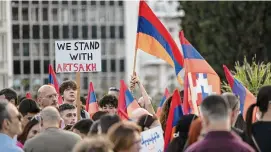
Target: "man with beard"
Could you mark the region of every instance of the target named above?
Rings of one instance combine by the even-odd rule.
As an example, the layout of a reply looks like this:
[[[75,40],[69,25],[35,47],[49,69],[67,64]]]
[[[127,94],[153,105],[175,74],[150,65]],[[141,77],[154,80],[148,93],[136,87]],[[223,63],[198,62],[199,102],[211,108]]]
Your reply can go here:
[[[65,103],[76,106],[77,92],[77,87],[78,89],[76,82],[71,80],[66,80],[68,81],[64,81],[61,85],[59,89],[61,95],[62,95],[64,105]],[[81,118],[90,118],[90,116],[88,112],[84,110],[80,107],[81,109]]]

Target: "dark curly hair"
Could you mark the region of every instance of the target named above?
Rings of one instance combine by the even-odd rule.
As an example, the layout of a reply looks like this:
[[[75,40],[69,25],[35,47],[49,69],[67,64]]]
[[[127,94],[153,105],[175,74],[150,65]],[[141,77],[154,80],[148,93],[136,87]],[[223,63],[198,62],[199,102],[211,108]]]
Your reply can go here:
[[[118,106],[118,100],[115,96],[111,95],[106,95],[102,97],[98,103],[100,107],[105,107],[107,105],[111,105],[115,108],[119,107]]]
[[[77,85],[75,81],[71,80],[67,80],[65,81],[60,85],[59,90],[60,94],[63,95],[64,91],[69,88],[74,89],[72,90],[77,90]]]

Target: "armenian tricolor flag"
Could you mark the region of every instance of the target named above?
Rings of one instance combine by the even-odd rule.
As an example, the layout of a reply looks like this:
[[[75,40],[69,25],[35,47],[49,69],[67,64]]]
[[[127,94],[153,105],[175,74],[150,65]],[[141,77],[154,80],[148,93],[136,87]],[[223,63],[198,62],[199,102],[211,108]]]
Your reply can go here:
[[[128,89],[123,79],[122,81],[121,79],[120,84],[120,91],[118,103],[118,112],[119,116],[123,119],[129,119],[131,117],[132,113],[135,109],[140,108],[139,104],[137,102],[133,97],[131,93]]]
[[[62,98],[59,92],[59,87],[56,75],[53,68],[51,64],[49,64],[49,85],[53,85],[55,87],[56,91],[58,94],[59,95],[58,100],[58,104],[62,104],[63,103]]]
[[[92,82],[90,82],[89,87],[86,105],[86,110],[90,115],[91,116],[98,111],[99,111],[98,107],[97,100],[94,90],[94,88]]]
[[[207,62],[200,54],[190,43],[184,36],[183,31],[181,31],[180,34],[180,41],[182,46],[184,57],[184,67],[185,71],[184,84],[184,111],[185,115],[191,111],[191,109],[194,114],[198,114],[198,107],[204,98],[211,94],[220,94],[220,79],[218,75],[217,74]]]
[[[165,133],[165,137],[164,139],[165,143],[165,147],[164,151],[166,151],[168,146],[170,142],[173,137],[173,135],[175,132],[175,128],[178,122],[183,115],[182,107],[181,102],[181,98],[178,90],[176,89],[173,94],[172,99],[168,116],[166,126]]]
[[[231,88],[233,93],[239,96],[240,102],[240,110],[242,114],[244,119],[245,119],[247,111],[247,110],[252,103],[253,105],[256,101],[256,99],[254,95],[246,88],[235,78],[233,76],[228,68],[224,65],[223,66],[224,72],[227,80]]]
[[[170,95],[170,94],[167,88],[166,88],[163,96],[161,100],[158,108],[157,109],[156,116],[159,118],[160,117],[163,105],[166,100]]]
[[[137,50],[139,49],[149,54],[157,57],[165,61],[173,67],[175,68],[175,72],[177,76],[179,82],[182,84],[181,72],[183,68],[183,57],[178,47],[168,31],[152,11],[149,7],[145,1],[140,1],[139,8],[138,26],[137,28],[136,49]]]

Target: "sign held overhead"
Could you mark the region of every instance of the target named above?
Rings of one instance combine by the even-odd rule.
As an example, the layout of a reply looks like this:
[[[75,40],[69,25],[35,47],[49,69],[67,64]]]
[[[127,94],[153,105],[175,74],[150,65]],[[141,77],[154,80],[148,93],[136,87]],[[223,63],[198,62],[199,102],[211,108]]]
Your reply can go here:
[[[101,44],[100,40],[72,40],[68,41],[55,41],[55,61],[56,72],[58,73],[71,72],[94,72],[101,71]]]

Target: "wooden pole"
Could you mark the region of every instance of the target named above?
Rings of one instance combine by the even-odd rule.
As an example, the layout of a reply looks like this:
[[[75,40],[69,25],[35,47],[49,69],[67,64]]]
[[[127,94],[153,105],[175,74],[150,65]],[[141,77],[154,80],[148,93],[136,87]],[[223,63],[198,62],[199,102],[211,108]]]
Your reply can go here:
[[[80,72],[76,72],[76,82],[78,87],[77,90],[77,97],[76,101],[77,113],[77,121],[81,120],[80,119],[81,113],[81,108],[80,93]]]

